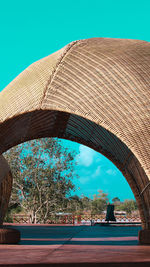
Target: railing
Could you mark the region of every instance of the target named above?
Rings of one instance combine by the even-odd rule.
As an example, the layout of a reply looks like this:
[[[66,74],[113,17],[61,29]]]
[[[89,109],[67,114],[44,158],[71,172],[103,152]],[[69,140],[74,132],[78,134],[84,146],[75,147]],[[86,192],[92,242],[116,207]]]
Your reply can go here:
[[[23,223],[27,224],[30,223],[30,216],[29,215],[19,214],[14,214],[13,217],[13,223],[19,223],[19,224]]]
[[[100,223],[104,223],[105,221],[106,215],[101,215],[89,216],[81,215],[81,224]],[[141,220],[139,216],[131,215],[115,215],[116,220],[117,224],[118,222],[123,223],[141,223]]]
[[[85,225],[89,225],[91,224],[105,222],[106,215],[84,215],[80,214],[82,215],[64,215],[58,216],[60,215],[55,215],[45,222],[48,224],[67,224],[80,225],[78,224]],[[136,223],[140,223],[141,221],[140,217],[135,215],[115,215],[116,219],[116,222],[125,223],[132,223],[132,222]],[[26,223],[26,224],[30,223],[30,216],[21,214],[22,215],[17,214],[13,216],[13,223]],[[38,217],[37,219],[37,223],[40,223],[40,219]]]

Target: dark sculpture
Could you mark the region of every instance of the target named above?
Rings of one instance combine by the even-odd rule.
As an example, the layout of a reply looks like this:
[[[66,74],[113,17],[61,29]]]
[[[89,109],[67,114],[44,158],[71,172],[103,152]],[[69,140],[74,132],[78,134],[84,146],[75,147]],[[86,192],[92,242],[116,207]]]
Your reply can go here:
[[[104,220],[108,222],[109,221],[116,221],[116,219],[114,215],[114,205],[110,204],[108,204],[107,207],[106,219]]]

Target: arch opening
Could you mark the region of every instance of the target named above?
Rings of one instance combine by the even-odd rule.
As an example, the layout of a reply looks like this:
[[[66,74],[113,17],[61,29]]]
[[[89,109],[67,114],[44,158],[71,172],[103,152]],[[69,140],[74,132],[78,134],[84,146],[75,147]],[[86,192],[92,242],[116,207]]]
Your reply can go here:
[[[150,68],[150,44],[144,41],[103,38],[93,38],[91,39],[75,41],[53,54],[32,64],[1,92],[0,97],[1,112],[0,117],[0,153],[2,153],[11,147],[25,141],[37,138],[49,136],[55,136],[68,139],[82,143],[100,152],[110,159],[119,168],[126,178],[131,187],[137,201],[141,215],[142,224],[144,229],[149,229],[147,232],[150,238],[150,169],[149,165],[150,149],[150,142],[149,135],[150,131],[149,122],[149,91],[150,77],[149,72]]]
[[[1,135],[0,142],[1,146],[0,147],[2,153],[14,146],[23,142],[34,139],[44,137],[56,137],[71,140],[85,145],[99,152],[112,161],[123,174],[130,186],[137,202],[140,213],[143,229],[149,229],[149,192],[147,184],[149,183],[148,178],[145,173],[140,164],[129,148],[115,135],[103,127],[98,125],[91,121],[80,116],[63,112],[51,110],[43,111],[41,110],[27,113],[13,118],[0,125],[0,132],[4,134]]]

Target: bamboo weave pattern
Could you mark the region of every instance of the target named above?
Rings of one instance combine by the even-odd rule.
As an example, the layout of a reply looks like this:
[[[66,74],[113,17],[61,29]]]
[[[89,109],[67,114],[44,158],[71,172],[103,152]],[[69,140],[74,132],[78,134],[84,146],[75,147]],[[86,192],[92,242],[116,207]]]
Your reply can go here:
[[[149,162],[150,154],[150,125],[149,121],[150,111],[149,98],[150,100],[150,44],[144,41],[101,38],[92,38],[94,39],[81,40],[73,42],[57,52],[31,65],[4,89],[0,95],[0,152],[1,154],[11,147],[25,141],[35,138],[50,136],[55,136],[72,140],[86,145],[102,153],[112,161],[121,170],[128,182],[135,196],[139,207],[143,228],[150,228],[150,166]]]

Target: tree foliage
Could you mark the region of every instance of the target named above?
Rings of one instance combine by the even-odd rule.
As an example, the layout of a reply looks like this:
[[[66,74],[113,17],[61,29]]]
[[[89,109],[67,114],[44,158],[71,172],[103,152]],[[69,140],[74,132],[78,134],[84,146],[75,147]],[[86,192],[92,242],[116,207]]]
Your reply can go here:
[[[130,215],[132,212],[137,210],[138,208],[137,209],[137,205],[136,201],[127,199],[123,202],[121,203],[120,204],[117,208],[119,210],[125,211],[126,213]]]
[[[104,193],[102,190],[98,190],[99,193],[96,195],[94,195],[94,198],[92,202],[92,214],[101,214],[105,209],[106,211],[106,207],[108,203],[108,194]]]
[[[50,220],[58,213],[71,213],[75,215],[84,214],[98,215],[106,211],[108,202],[109,202],[108,195],[101,190],[98,190],[98,194],[94,195],[92,199],[83,195],[80,197],[76,195],[69,194],[76,188],[73,183],[73,179],[76,175],[74,171],[75,163],[74,156],[75,158],[75,153],[69,151],[61,146],[61,142],[56,139],[52,138],[47,138],[30,141],[12,148],[4,154],[10,165],[14,180],[13,184],[13,188],[9,210],[7,217],[7,221],[11,221],[11,216],[9,216],[9,212],[22,212],[30,215],[30,222],[33,223],[39,222],[44,223]],[[133,211],[137,210],[137,206],[135,200],[126,200],[122,203],[119,198],[115,197],[111,200],[115,206],[115,210],[126,211],[127,214],[131,214]]]
[[[8,161],[11,167],[12,172],[14,179],[12,196],[11,201],[11,205],[15,203],[20,203],[24,210],[30,213],[32,223],[36,223],[37,217],[40,218],[40,222],[46,222],[49,217],[56,212],[62,211],[65,206],[66,198],[74,188],[74,184],[72,182],[72,178],[76,175],[74,172],[74,165],[75,163],[74,158],[75,154],[70,152],[66,149],[61,146],[60,142],[53,138],[46,138],[44,139],[40,139],[27,142],[18,146],[14,147],[5,153],[5,157]]]

